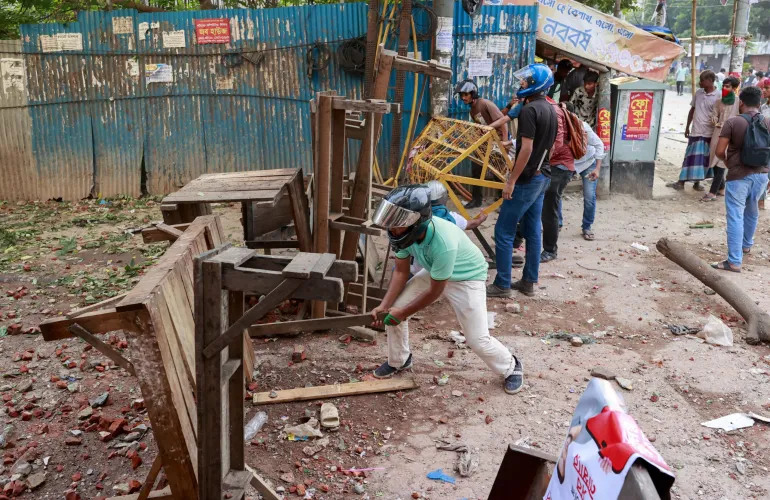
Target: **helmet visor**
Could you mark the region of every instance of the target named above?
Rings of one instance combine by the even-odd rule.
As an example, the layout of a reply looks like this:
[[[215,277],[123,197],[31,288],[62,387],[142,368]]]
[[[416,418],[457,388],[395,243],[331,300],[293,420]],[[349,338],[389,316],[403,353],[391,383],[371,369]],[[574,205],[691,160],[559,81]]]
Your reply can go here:
[[[534,73],[529,66],[526,66],[520,69],[513,73],[515,90],[521,89],[521,82],[525,81],[529,83],[530,79],[534,77]]]
[[[408,227],[417,223],[420,219],[420,214],[416,212],[398,206],[384,199],[383,199],[377,208],[372,218],[372,222],[378,226],[387,229],[398,227]]]

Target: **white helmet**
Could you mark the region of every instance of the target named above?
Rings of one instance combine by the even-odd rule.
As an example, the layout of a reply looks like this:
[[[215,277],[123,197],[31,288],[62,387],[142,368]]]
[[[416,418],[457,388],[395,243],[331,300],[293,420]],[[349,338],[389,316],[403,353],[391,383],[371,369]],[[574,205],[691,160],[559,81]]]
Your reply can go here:
[[[437,180],[430,180],[426,185],[430,191],[430,197],[432,205],[446,205],[448,201],[448,193],[446,188],[442,182]]]

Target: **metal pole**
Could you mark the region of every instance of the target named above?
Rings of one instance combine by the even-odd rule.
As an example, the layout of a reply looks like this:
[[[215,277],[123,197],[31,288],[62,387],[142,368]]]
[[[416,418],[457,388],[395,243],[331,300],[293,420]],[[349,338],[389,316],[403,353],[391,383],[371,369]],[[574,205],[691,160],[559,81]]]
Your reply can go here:
[[[438,20],[438,24],[435,36],[435,50],[434,59],[438,60],[440,64],[444,65],[451,66],[453,34],[454,14],[454,0],[435,0],[433,7]],[[448,79],[432,78],[430,82],[430,88],[432,116],[447,116],[449,104],[451,83]]]
[[[750,9],[750,4],[749,0],[735,0],[732,36],[732,46],[729,73],[736,73],[741,77],[746,47],[746,40],[748,33],[748,25]]]
[[[693,0],[692,7],[692,13],[691,18],[692,30],[691,53],[691,95],[695,97],[696,87],[696,77],[695,71],[696,63],[695,46],[697,42],[696,25],[696,8],[697,0]]]

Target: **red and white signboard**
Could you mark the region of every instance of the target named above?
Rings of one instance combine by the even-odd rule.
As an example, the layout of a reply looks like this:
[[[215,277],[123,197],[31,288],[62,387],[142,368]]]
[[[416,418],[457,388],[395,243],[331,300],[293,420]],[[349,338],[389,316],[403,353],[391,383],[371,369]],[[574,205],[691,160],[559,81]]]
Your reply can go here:
[[[223,44],[230,43],[230,21],[226,18],[212,18],[210,19],[201,19],[195,20],[195,25],[197,44]]]

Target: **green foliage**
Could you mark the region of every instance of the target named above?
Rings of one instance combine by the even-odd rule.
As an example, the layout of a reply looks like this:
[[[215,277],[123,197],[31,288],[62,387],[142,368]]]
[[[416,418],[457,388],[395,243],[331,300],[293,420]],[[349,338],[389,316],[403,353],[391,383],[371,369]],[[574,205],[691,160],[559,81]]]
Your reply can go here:
[[[615,5],[615,0],[578,0],[579,2],[602,12],[609,14],[613,14]],[[620,8],[624,12],[632,11],[638,7],[636,0],[621,0]]]
[[[720,0],[699,0],[696,9],[696,31],[698,35],[714,35],[729,34],[731,30],[733,7],[733,2],[729,1],[722,7]],[[692,37],[692,2],[685,0],[673,0],[668,3],[668,18],[667,25],[680,37]],[[751,5],[749,20],[749,33],[770,33],[770,2],[765,1]]]

